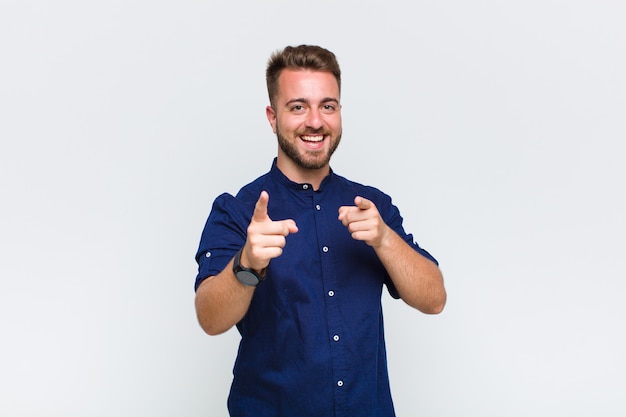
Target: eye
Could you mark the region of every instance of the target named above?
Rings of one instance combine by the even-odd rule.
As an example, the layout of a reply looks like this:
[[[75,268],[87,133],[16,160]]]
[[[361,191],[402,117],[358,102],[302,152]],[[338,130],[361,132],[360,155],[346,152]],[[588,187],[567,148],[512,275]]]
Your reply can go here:
[[[304,111],[304,106],[299,104],[296,104],[290,107],[290,111],[297,113],[300,113]]]
[[[336,111],[336,106],[331,104],[326,104],[322,106],[321,111],[325,113],[332,113]]]

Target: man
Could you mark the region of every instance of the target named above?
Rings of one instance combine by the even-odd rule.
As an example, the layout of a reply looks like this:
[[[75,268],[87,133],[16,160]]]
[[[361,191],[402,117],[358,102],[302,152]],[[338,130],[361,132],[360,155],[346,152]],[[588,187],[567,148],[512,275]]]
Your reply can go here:
[[[232,416],[276,417],[333,416],[394,416],[394,411],[389,387],[381,305],[382,286],[386,285],[390,294],[423,312],[435,314],[442,311],[446,298],[443,279],[435,259],[417,245],[403,229],[401,216],[389,197],[377,189],[350,181],[334,173],[328,164],[342,136],[340,93],[341,74],[334,53],[320,47],[301,45],[274,53],[267,66],[266,77],[270,103],[265,114],[278,140],[278,153],[269,172],[242,188],[236,197],[223,193],[215,201],[203,232],[197,256],[199,270],[196,280],[196,310],[201,327],[210,335],[221,334],[236,325],[242,336],[227,406]]]

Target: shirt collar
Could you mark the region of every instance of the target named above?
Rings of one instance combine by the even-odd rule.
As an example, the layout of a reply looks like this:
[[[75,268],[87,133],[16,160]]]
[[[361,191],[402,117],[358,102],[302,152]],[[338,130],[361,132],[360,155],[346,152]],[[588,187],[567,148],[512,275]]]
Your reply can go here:
[[[277,158],[274,158],[270,171],[271,177],[280,184],[288,188],[297,190],[301,190],[305,189],[305,185],[311,185],[309,184],[301,183],[297,183],[291,180],[286,176],[280,170],[277,166]],[[318,191],[322,191],[326,186],[328,186],[335,177],[334,171],[330,167],[330,173],[324,178],[320,184],[320,187]]]

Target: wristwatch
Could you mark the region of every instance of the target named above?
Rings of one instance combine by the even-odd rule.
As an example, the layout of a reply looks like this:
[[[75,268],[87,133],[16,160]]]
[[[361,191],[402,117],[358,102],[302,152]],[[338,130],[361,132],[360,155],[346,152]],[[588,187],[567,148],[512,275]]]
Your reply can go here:
[[[243,267],[240,262],[241,255],[243,248],[236,253],[233,264],[233,272],[238,281],[247,286],[257,287],[265,278],[265,274],[258,274],[253,270],[249,268]]]

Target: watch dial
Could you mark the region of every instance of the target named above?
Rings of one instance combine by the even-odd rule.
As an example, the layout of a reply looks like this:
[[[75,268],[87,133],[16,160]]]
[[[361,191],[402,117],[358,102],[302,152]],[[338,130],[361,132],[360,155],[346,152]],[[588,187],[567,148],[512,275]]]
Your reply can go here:
[[[252,273],[247,271],[241,271],[237,272],[237,277],[240,281],[246,285],[253,286],[254,286],[258,285],[259,281],[257,277]]]

